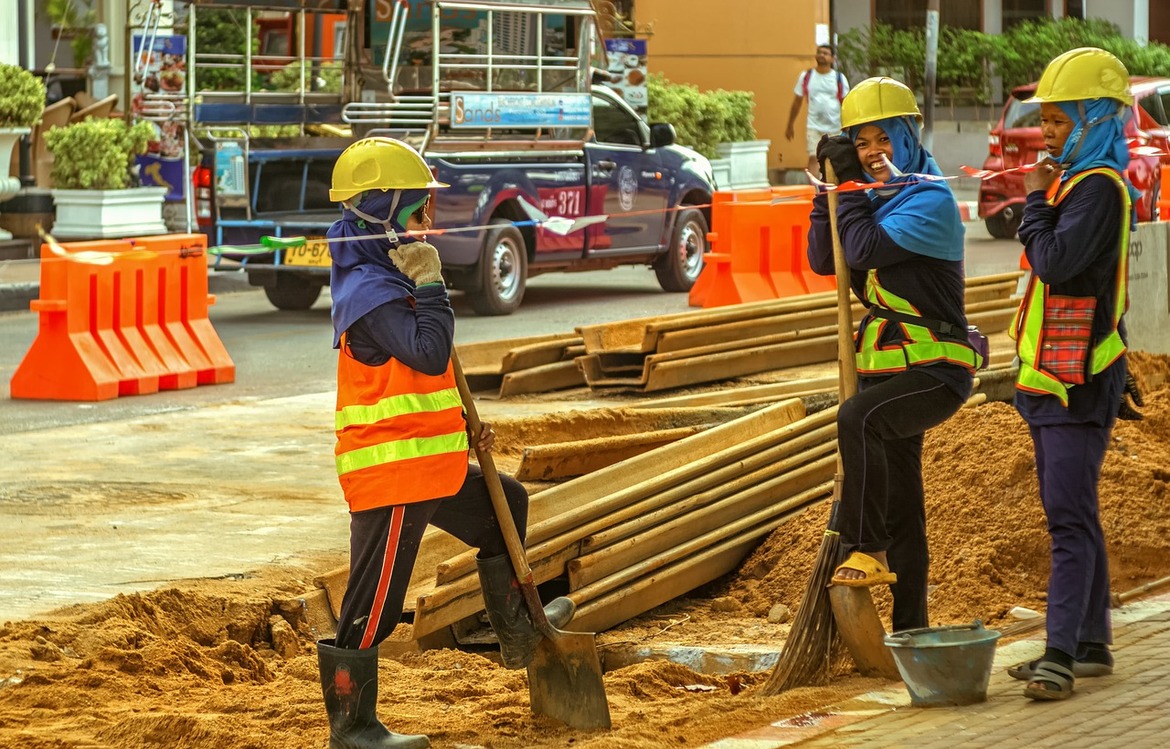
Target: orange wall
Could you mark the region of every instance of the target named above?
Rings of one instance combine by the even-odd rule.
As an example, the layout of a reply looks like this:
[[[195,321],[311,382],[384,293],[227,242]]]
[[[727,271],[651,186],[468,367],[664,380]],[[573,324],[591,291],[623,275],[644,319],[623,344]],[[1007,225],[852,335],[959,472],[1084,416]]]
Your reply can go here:
[[[704,90],[719,89],[749,90],[755,93],[755,124],[758,138],[770,140],[769,168],[803,169],[808,160],[803,147],[805,110],[798,116],[795,139],[785,142],[784,133],[796,79],[800,72],[814,65],[816,22],[826,22],[823,0],[636,0],[635,18],[640,28],[651,24],[653,33],[648,42],[648,65],[651,72],[661,72],[671,81],[693,84]]]

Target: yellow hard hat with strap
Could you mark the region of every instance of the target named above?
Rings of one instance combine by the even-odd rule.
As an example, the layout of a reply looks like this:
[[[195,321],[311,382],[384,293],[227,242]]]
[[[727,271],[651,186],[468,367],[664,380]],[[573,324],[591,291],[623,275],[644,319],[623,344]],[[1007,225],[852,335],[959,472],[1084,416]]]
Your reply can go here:
[[[1097,47],[1081,47],[1066,52],[1053,59],[1046,67],[1039,81],[1034,95],[1026,101],[1030,103],[1061,102],[1103,98],[1113,99],[1132,106],[1134,99],[1130,89],[1129,74],[1123,63],[1111,53]]]
[[[922,117],[913,92],[903,83],[887,77],[873,77],[862,81],[845,96],[841,106],[841,117],[842,127],[846,129],[854,126],[889,118],[903,116],[914,116],[921,123]]]
[[[360,140],[347,147],[338,158],[333,168],[330,200],[337,202],[347,201],[368,190],[385,190],[426,189],[449,186],[435,180],[429,167],[416,150],[402,141],[384,137],[368,137]]]

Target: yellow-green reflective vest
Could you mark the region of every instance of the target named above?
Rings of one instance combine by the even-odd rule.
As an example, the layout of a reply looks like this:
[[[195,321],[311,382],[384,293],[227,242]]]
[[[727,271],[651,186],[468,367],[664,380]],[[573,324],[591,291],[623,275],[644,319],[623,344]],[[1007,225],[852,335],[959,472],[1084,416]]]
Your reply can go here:
[[[1054,395],[1067,407],[1069,385],[1037,366],[1043,341],[1045,303],[1050,292],[1049,287],[1033,273],[1009,330],[1009,335],[1017,341],[1017,353],[1020,361],[1016,387],[1020,391],[1041,395]],[[1124,354],[1126,347],[1117,328],[1128,304],[1127,289],[1127,272],[1130,231],[1131,199],[1126,185],[1119,172],[1103,167],[1082,172],[1069,180],[1047,201],[1052,205],[1058,205],[1081,180],[1093,174],[1106,174],[1118,185],[1123,197],[1122,228],[1119,245],[1119,257],[1115,279],[1115,300],[1110,331],[1104,338],[1093,346],[1089,358],[1091,375],[1102,372]]]
[[[895,373],[911,367],[939,363],[950,363],[963,366],[973,373],[982,365],[982,356],[966,343],[955,340],[939,339],[929,327],[891,320],[876,316],[863,327],[856,357],[858,374],[875,375]],[[871,269],[866,276],[865,299],[872,305],[905,315],[922,318],[921,313],[908,301],[881,287],[876,270]],[[887,325],[901,325],[905,339],[892,344],[881,345],[882,334]]]

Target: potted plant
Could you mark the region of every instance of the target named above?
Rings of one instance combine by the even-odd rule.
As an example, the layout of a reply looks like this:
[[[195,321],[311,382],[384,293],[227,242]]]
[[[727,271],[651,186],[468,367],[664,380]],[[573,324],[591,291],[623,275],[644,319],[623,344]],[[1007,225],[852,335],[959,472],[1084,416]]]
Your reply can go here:
[[[0,63],[0,202],[9,199],[20,190],[20,181],[9,176],[11,157],[15,144],[23,136],[27,135],[40,120],[45,101],[45,89],[42,80],[21,67]],[[0,228],[0,240],[12,239],[12,234]]]
[[[768,187],[767,168],[767,151],[771,141],[755,139],[754,116],[754,96],[751,92],[718,90],[703,92],[693,85],[673,83],[660,74],[651,74],[648,79],[648,118],[652,121],[670,122],[675,125],[678,142],[689,146],[711,160],[716,183],[720,189],[732,189]]]
[[[130,125],[121,118],[91,118],[60,128],[54,128],[44,134],[46,145],[54,158],[52,172],[54,187],[52,192],[57,214],[54,229],[55,236],[69,238],[107,238],[167,233],[162,217],[162,204],[167,191],[166,187],[142,187],[135,173],[133,164],[135,156],[145,153],[155,134],[153,124],[143,121]]]

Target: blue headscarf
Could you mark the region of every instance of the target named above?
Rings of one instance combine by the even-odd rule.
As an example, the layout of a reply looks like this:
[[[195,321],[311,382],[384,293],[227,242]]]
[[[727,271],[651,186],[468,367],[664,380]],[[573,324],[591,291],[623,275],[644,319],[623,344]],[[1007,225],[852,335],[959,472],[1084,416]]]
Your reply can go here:
[[[388,302],[413,296],[415,286],[412,280],[399,270],[388,257],[387,252],[396,246],[387,235],[374,238],[330,243],[332,262],[331,274],[332,318],[334,333],[333,348],[339,348],[341,335],[355,322],[370,311]],[[358,209],[367,216],[388,217],[387,225],[398,234],[398,245],[419,241],[404,234],[409,216],[421,206],[429,195],[428,189],[394,191],[373,190],[365,193],[358,204]],[[378,234],[384,228],[361,217],[351,207],[346,207],[340,220],[333,223],[327,233],[329,239],[340,239]]]
[[[1134,209],[1130,222],[1136,226],[1136,205],[1140,196],[1128,179],[1126,172],[1130,157],[1127,141],[1124,131],[1126,123],[1132,115],[1132,109],[1113,99],[1107,98],[1098,98],[1055,103],[1075,124],[1060,155],[1053,154],[1053,159],[1062,162],[1064,170],[1061,176],[1062,183],[1082,172],[1099,167],[1108,167],[1118,172],[1126,183]]]
[[[864,125],[874,125],[882,129],[890,139],[893,149],[892,163],[902,174],[891,178],[886,182],[905,186],[894,188],[887,198],[884,189],[877,195],[871,195],[871,199],[879,203],[874,215],[879,225],[901,247],[916,254],[947,260],[961,260],[964,254],[964,229],[953,194],[945,181],[927,180],[915,175],[924,174],[942,176],[942,172],[929,152],[921,145],[917,122],[909,115],[882,119],[848,128],[848,136],[855,141]],[[866,173],[863,179],[873,182],[873,177]]]

